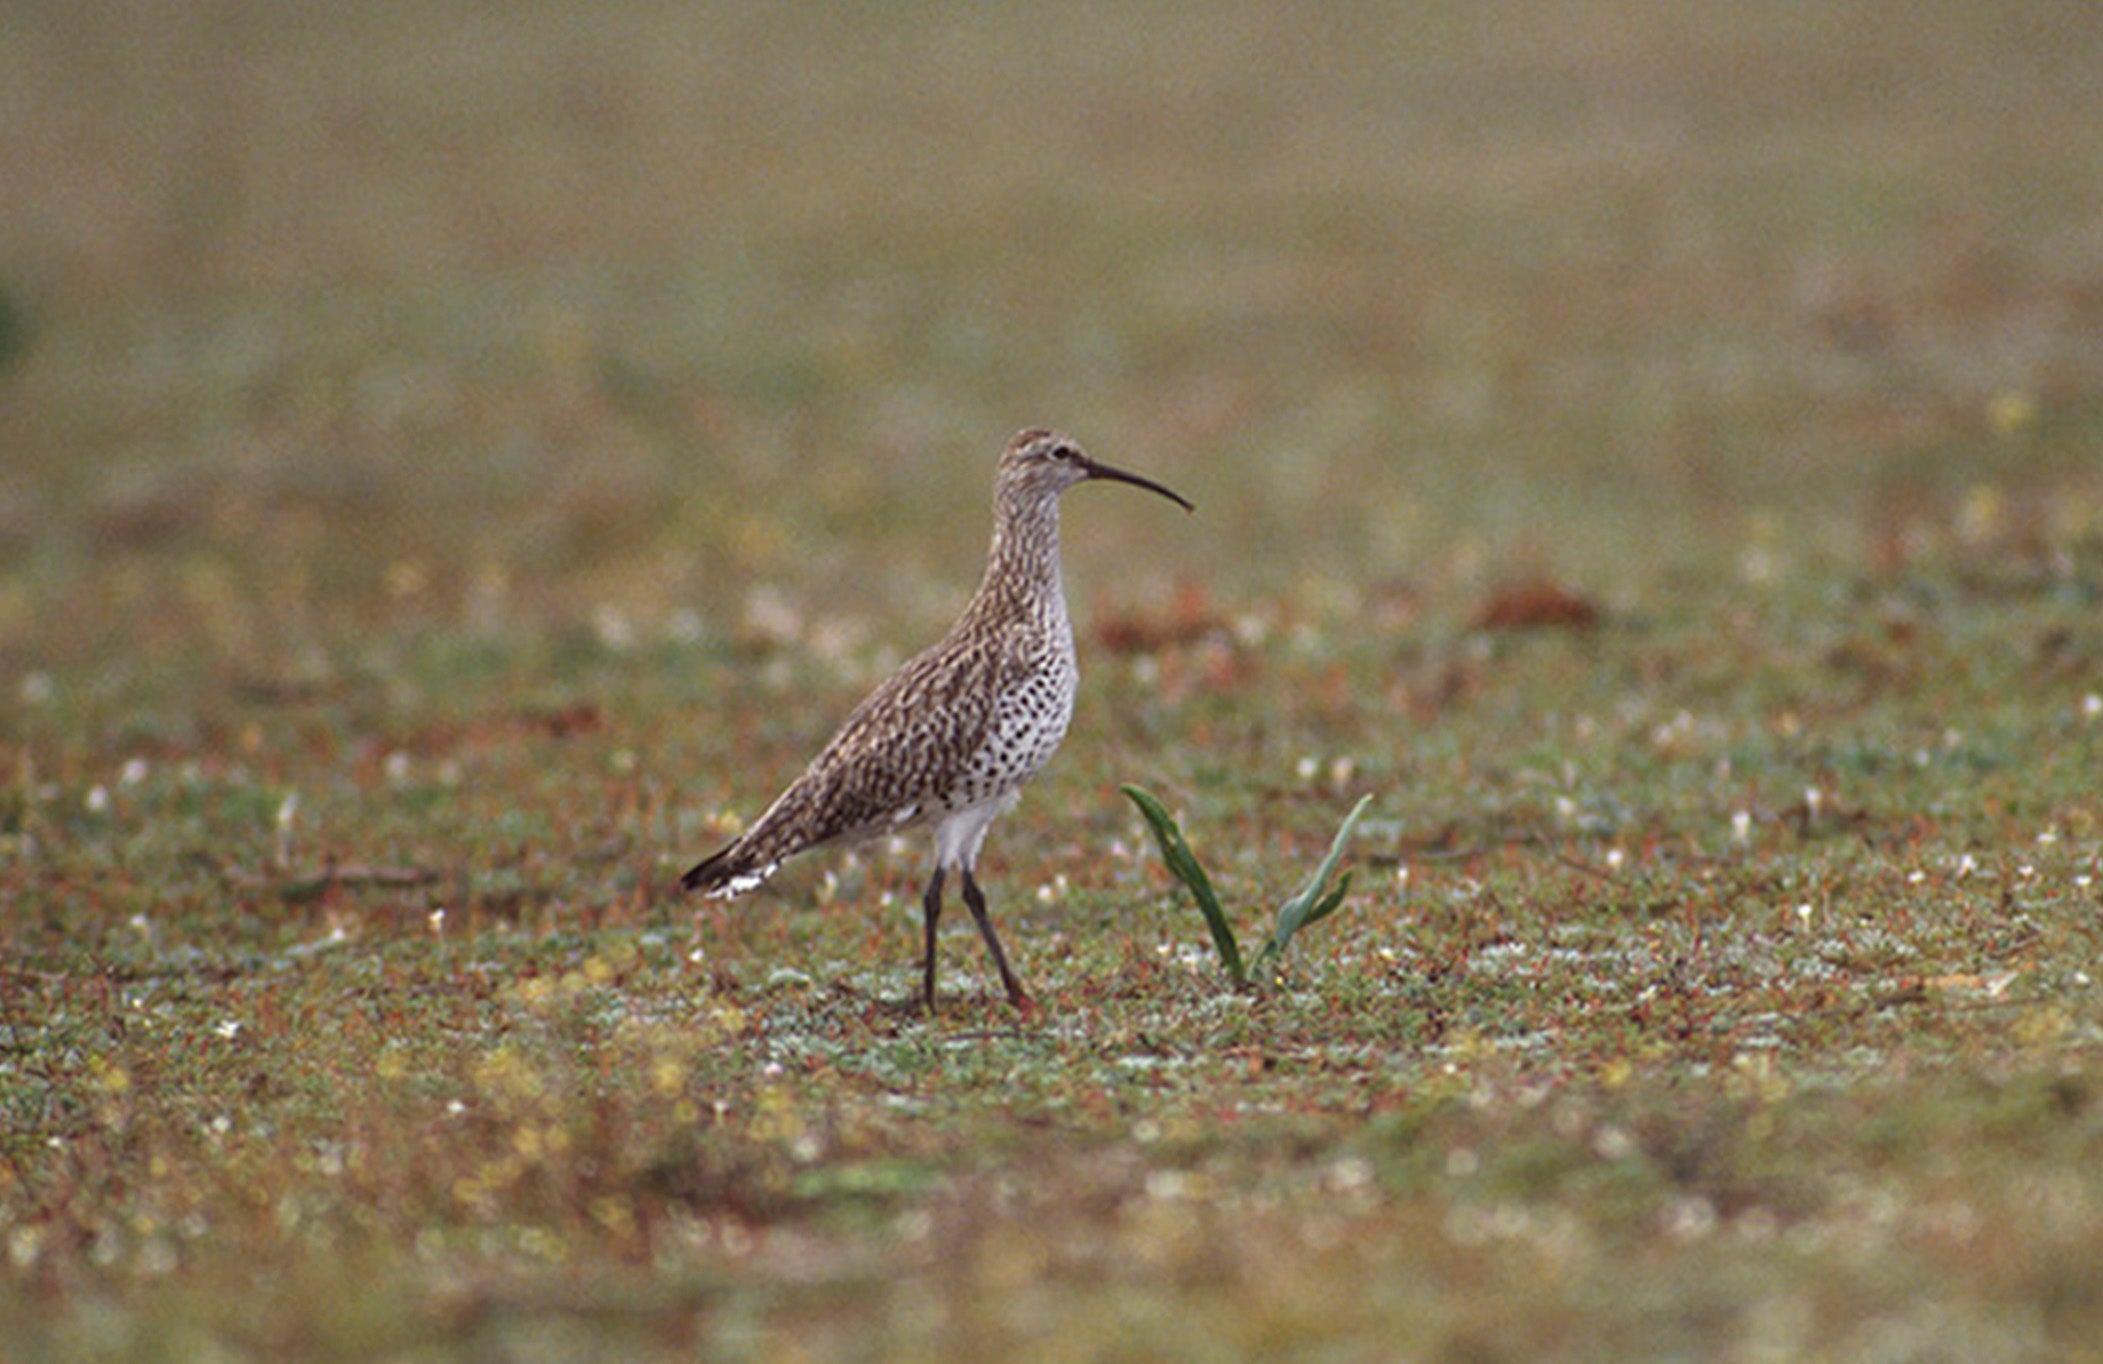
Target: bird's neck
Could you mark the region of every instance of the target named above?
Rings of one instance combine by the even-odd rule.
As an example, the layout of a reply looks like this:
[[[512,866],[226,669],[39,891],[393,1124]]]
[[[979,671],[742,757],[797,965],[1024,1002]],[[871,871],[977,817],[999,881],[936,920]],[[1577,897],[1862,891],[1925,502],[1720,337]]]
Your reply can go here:
[[[1021,503],[998,504],[985,575],[973,599],[972,610],[1010,619],[1026,619],[1046,626],[1065,625],[1066,617],[1059,547],[1057,498]]]

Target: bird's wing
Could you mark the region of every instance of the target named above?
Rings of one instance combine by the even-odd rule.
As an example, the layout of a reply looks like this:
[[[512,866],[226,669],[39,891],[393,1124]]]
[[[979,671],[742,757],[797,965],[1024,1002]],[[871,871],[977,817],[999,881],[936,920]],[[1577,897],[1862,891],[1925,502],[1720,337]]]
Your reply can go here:
[[[914,822],[955,785],[986,739],[994,719],[999,649],[949,640],[911,659],[859,704],[814,761],[720,858],[748,869],[770,868],[792,854],[823,843],[866,836]]]

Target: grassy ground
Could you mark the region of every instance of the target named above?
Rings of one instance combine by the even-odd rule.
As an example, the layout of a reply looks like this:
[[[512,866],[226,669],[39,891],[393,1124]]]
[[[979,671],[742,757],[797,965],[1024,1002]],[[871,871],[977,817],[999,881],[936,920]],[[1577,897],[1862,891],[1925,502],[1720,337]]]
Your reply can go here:
[[[2084,4],[1827,4],[1051,7],[263,6],[16,5],[0,13],[0,759],[0,1316],[8,1358],[2080,1359],[2103,1333],[2103,169],[2103,27]],[[1067,750],[992,839],[985,879],[1040,1016],[1008,1010],[962,915],[944,944],[944,1013],[911,1015],[919,846],[811,858],[748,902],[687,905],[667,887],[790,777],[871,680],[942,628],[977,574],[993,453],[1013,428],[1045,421],[1193,496],[1199,517],[1103,487],[1067,499],[1068,560],[1086,677]],[[1351,902],[1297,943],[1281,982],[1233,993],[1117,785],[1159,792],[1253,930],[1368,791]]]

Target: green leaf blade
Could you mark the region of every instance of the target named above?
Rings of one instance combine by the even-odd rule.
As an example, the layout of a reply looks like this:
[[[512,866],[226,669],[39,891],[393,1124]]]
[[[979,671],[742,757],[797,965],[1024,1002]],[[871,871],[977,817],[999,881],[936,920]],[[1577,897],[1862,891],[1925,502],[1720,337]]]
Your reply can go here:
[[[1175,820],[1152,794],[1128,783],[1120,789],[1138,808],[1157,843],[1166,866],[1190,892],[1206,922],[1218,954],[1235,985],[1246,985],[1248,978],[1234,934],[1207,875],[1186,842]]]
[[[1280,906],[1274,927],[1256,959],[1259,968],[1281,956],[1294,936],[1305,927],[1331,915],[1340,907],[1348,890],[1350,875],[1347,871],[1334,889],[1325,895],[1325,891],[1352,833],[1372,798],[1369,794],[1360,798],[1341,824],[1325,856],[1301,889]]]

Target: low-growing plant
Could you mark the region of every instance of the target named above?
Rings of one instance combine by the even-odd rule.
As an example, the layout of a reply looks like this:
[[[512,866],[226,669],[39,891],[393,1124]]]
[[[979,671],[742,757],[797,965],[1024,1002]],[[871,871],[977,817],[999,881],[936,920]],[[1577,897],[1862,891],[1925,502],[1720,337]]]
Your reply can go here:
[[[1292,938],[1303,929],[1330,916],[1342,905],[1351,881],[1347,870],[1331,889],[1329,882],[1348,840],[1372,796],[1362,796],[1341,824],[1324,858],[1300,889],[1280,905],[1271,931],[1251,963],[1245,965],[1235,933],[1206,872],[1184,838],[1177,823],[1157,798],[1142,788],[1127,784],[1121,788],[1142,814],[1160,848],[1165,864],[1190,892],[1207,925],[1224,968],[1238,988],[1274,972]]]

